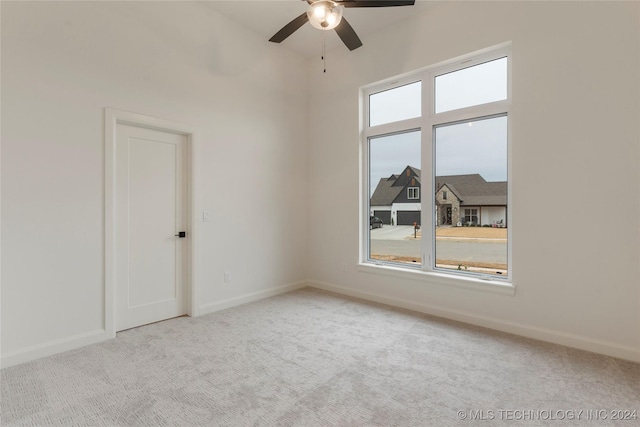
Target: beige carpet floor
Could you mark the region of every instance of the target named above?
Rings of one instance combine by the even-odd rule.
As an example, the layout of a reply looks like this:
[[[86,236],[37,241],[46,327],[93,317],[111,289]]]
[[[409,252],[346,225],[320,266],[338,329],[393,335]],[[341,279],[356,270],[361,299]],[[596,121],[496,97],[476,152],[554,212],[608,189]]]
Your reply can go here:
[[[640,420],[618,421],[615,416],[633,418],[633,411],[640,412],[640,365],[633,363],[453,322],[313,289],[307,288],[197,318],[178,318],[118,333],[116,339],[1,370],[1,426],[379,426],[560,425],[640,425]]]

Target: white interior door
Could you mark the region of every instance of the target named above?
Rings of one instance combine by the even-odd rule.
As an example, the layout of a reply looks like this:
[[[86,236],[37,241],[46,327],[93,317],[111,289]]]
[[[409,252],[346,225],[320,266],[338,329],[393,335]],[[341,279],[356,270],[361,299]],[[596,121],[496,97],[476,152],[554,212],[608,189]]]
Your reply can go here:
[[[186,261],[188,232],[185,238],[178,237],[179,231],[187,232],[187,136],[123,124],[117,124],[116,159],[116,330],[118,331],[186,314]]]

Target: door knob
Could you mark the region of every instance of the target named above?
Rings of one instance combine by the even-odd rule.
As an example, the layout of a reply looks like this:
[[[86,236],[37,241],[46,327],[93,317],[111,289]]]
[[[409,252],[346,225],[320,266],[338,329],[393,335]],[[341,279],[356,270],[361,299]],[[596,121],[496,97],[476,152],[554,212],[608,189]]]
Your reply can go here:
[[[175,237],[184,238],[186,237],[186,232],[184,231],[180,231],[179,233],[175,235]]]

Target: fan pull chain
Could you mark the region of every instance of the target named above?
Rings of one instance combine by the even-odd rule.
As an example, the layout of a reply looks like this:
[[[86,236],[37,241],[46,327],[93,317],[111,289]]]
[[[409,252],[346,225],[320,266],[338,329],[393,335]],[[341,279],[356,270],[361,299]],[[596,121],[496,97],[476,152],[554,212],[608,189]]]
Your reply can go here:
[[[325,31],[323,28],[322,33],[322,56],[321,58],[323,62],[323,73],[326,73],[326,50],[325,35]]]

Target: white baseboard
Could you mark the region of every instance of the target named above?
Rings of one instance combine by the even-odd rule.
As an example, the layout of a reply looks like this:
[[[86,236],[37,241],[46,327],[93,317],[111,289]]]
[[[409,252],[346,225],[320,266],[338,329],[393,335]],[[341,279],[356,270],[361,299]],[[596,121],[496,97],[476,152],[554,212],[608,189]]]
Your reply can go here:
[[[43,343],[25,348],[2,355],[0,362],[0,366],[4,368],[28,362],[40,358],[60,353],[103,341],[107,339],[106,333],[105,329],[101,329]]]
[[[252,293],[204,305],[199,308],[199,314],[206,314],[273,296],[309,286],[346,295],[416,311],[432,315],[544,341],[640,363],[640,349],[615,344],[582,336],[530,326],[483,316],[472,315],[467,313],[367,292],[360,291],[320,281],[308,280]],[[2,355],[0,359],[0,367],[4,368],[12,366],[104,341],[108,338],[105,330],[100,329],[28,347]]]
[[[552,330],[534,327],[514,322],[506,321],[489,317],[474,315],[459,311],[434,306],[352,289],[320,281],[309,280],[307,285],[317,288],[367,300],[420,312],[448,319],[475,325],[530,338],[605,355],[640,363],[640,349],[616,344],[586,337]]]
[[[247,294],[200,306],[197,311],[198,316],[207,314],[244,304],[252,302],[280,294],[303,288],[309,285],[307,281],[301,281],[290,284]]]
[[[109,337],[104,329],[93,331],[39,344],[4,354],[0,357],[0,367],[3,368],[12,366],[82,347],[88,345],[104,341],[114,337]],[[209,304],[199,307],[198,315],[206,314],[239,305],[255,301],[308,286],[306,280],[249,294]]]

